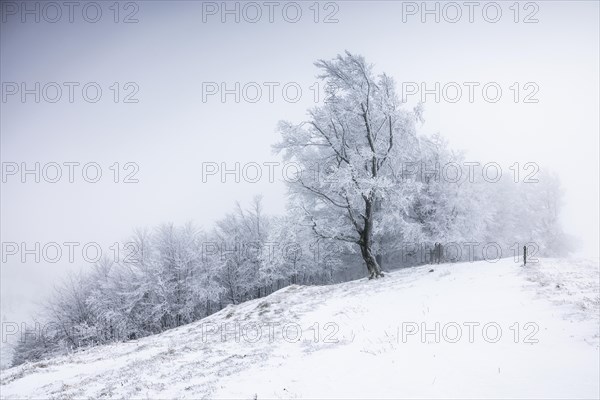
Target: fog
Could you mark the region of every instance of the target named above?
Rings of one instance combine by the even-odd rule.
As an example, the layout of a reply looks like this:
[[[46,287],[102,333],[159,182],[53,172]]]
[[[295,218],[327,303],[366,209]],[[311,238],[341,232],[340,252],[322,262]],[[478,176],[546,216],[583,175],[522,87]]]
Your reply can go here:
[[[577,237],[578,254],[598,258],[599,118],[599,4],[595,2],[537,2],[538,10],[521,8],[517,18],[509,3],[501,3],[502,14],[497,23],[489,22],[477,7],[470,23],[467,8],[455,24],[453,9],[435,23],[435,15],[422,14],[401,2],[372,2],[350,1],[317,4],[318,16],[312,3],[301,3],[302,16],[294,23],[294,9],[282,15],[285,3],[274,9],[270,23],[268,8],[259,2],[262,18],[256,18],[255,11],[238,4],[239,13],[221,15],[222,3],[147,1],[120,5],[119,16],[103,2],[99,22],[89,23],[80,11],[85,7],[76,8],[70,23],[67,8],[54,24],[55,12],[35,2],[16,3],[16,10],[3,4],[1,31],[1,158],[2,162],[1,231],[3,246],[1,277],[3,319],[24,320],[67,271],[90,267],[80,252],[85,243],[98,243],[108,254],[114,242],[125,242],[135,227],[152,227],[164,222],[183,223],[190,220],[207,229],[235,206],[235,202],[248,203],[255,194],[263,194],[266,212],[276,214],[285,211],[286,196],[282,159],[270,147],[280,139],[275,129],[279,120],[302,121],[323,89],[315,87],[316,59],[330,59],[347,50],[364,56],[377,70],[391,75],[403,90],[409,108],[423,100],[425,122],[418,129],[425,134],[440,132],[455,149],[466,150],[466,160],[500,164],[504,173],[512,174],[511,165],[533,163],[541,170],[553,170],[559,174],[565,194],[561,217],[565,231]],[[73,262],[65,253],[54,263],[28,256],[6,254],[6,242],[32,247],[36,244],[76,242]],[[251,183],[242,168],[250,163],[261,165],[262,177]],[[222,168],[232,169],[240,162],[239,183],[233,173],[222,175]],[[35,14],[22,14],[22,6],[35,10],[40,9],[40,22],[35,22]],[[34,173],[22,175],[23,166],[32,170],[40,162],[39,183]],[[217,174],[202,174],[208,162],[219,167]],[[438,82],[439,102],[432,93],[422,96],[421,86],[434,91]],[[465,82],[475,83],[472,102]],[[61,178],[52,183],[56,167],[60,165]],[[462,88],[462,96],[454,103],[456,86]],[[498,86],[503,93],[497,100],[492,93]],[[486,94],[481,89],[489,82],[495,84]],[[274,179],[268,179],[269,165],[273,165]],[[69,164],[73,169],[73,182],[69,181]],[[94,163],[82,176],[84,164]],[[98,168],[103,174],[95,184],[95,179]],[[535,21],[523,22],[533,12]],[[95,101],[98,86],[102,94]]]

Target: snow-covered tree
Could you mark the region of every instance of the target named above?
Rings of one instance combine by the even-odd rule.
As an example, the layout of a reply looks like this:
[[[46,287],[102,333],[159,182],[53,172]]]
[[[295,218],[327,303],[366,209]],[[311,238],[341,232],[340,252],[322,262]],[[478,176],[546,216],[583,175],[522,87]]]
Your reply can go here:
[[[293,284],[322,283],[332,283],[334,272],[340,268],[341,263],[339,258],[340,252],[335,243],[321,238],[314,234],[311,224],[307,222],[305,216],[298,213],[294,213],[290,210],[289,214],[283,217],[274,218],[271,223],[266,249],[261,254],[261,279],[265,285],[271,285],[276,282],[287,281]]]
[[[372,67],[363,57],[347,52],[330,61],[318,60],[315,65],[322,71],[318,77],[330,91],[327,102],[310,110],[308,120],[299,124],[281,121],[278,126],[283,140],[274,147],[303,168],[295,179],[289,179],[291,192],[299,197],[298,203],[305,211],[310,220],[315,234],[323,239],[334,239],[358,246],[370,278],[384,276],[376,259],[373,239],[377,210],[381,201],[392,194],[397,197],[393,200],[398,206],[404,194],[392,167],[416,146],[415,122],[420,119],[420,110],[408,111],[403,109],[396,93],[393,79],[385,74],[375,75]]]
[[[573,247],[572,239],[564,232],[559,219],[563,193],[558,176],[552,172],[541,170],[532,180],[515,182],[513,176],[509,175],[503,176],[499,182],[486,185],[488,207],[492,208],[492,216],[489,220],[486,235],[487,240],[500,242],[506,248],[520,249],[524,245],[532,246],[530,251],[538,256],[557,256],[564,255],[571,251]]]
[[[244,209],[237,203],[236,211],[217,222],[214,234],[215,244],[218,249],[218,256],[213,258],[214,262],[218,264],[219,274],[219,282],[223,287],[224,293],[228,300],[235,304],[251,298],[260,297],[261,293],[260,278],[260,254],[265,244],[268,233],[269,221],[262,208],[262,200],[260,196],[254,199],[250,208]]]

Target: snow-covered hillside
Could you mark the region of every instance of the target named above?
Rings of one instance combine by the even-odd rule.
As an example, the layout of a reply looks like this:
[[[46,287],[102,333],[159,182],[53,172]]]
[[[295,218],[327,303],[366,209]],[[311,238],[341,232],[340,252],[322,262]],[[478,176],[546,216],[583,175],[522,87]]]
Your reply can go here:
[[[524,268],[509,258],[495,263],[483,262],[426,266],[396,271],[379,280],[361,280],[332,286],[310,287],[290,286],[264,298],[229,307],[199,322],[140,340],[96,348],[67,356],[8,369],[0,374],[2,398],[369,398],[433,397],[488,398],[599,398],[599,273],[597,260],[547,259]]]

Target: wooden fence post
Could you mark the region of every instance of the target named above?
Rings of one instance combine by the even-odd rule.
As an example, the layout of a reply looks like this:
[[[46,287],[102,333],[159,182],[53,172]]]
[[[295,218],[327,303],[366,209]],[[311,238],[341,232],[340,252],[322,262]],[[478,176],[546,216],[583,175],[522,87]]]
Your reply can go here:
[[[527,257],[527,246],[523,246],[523,254],[524,266],[526,265]]]

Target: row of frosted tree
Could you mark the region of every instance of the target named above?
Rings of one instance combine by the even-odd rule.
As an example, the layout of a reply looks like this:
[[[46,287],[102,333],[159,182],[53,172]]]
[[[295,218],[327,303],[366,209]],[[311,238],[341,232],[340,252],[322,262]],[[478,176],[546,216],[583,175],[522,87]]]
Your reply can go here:
[[[310,237],[310,230],[303,229],[286,217],[267,216],[263,212],[261,197],[256,197],[249,208],[244,209],[238,204],[235,211],[223,217],[209,233],[189,223],[182,226],[166,224],[150,230],[137,230],[127,244],[129,253],[119,262],[106,258],[97,263],[89,270],[70,275],[55,291],[44,307],[41,318],[24,333],[15,350],[14,365],[79,348],[117,341],[135,339],[187,324],[207,316],[229,305],[265,296],[290,284],[328,284],[333,282],[341,264],[339,249],[332,243]]]
[[[16,348],[14,364],[82,347],[142,337],[193,322],[233,304],[265,296],[289,284],[326,284],[356,278],[355,270],[361,263],[369,278],[383,277],[386,270],[427,262],[426,256],[405,263],[406,251],[428,253],[435,243],[496,243],[505,251],[502,256],[512,256],[511,249],[530,243],[539,255],[561,255],[569,249],[569,242],[560,228],[559,217],[561,190],[556,176],[536,169],[527,180],[505,170],[502,176],[484,176],[479,168],[471,170],[463,155],[451,149],[440,135],[420,135],[416,130],[423,121],[421,105],[409,111],[398,97],[393,79],[385,74],[377,75],[361,56],[346,53],[328,61],[320,60],[316,64],[328,93],[326,102],[308,111],[307,120],[297,123],[279,122],[281,141],[273,147],[286,160],[302,167],[294,179],[288,179],[289,198],[286,216],[265,215],[259,196],[247,207],[238,206],[206,232],[191,224],[183,226],[163,225],[154,229],[136,231],[132,239],[134,254],[118,262],[104,260],[89,270],[70,276],[49,300],[38,327],[24,334]],[[465,253],[460,258],[480,259],[482,255]]]

